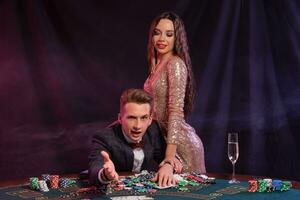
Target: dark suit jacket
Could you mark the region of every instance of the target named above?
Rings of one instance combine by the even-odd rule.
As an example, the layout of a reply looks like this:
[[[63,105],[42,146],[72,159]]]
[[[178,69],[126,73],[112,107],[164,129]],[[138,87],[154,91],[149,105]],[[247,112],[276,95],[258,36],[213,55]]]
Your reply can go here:
[[[89,175],[91,184],[99,184],[98,177],[98,171],[102,168],[103,164],[103,160],[100,152],[103,150],[109,153],[110,157],[114,164],[117,172],[131,172],[133,167],[134,154],[132,149],[127,142],[123,135],[121,126],[118,122],[114,125],[97,132],[94,136],[92,140],[93,147],[91,152],[89,156]],[[153,121],[151,125],[148,128],[143,138],[145,145],[143,148],[145,156],[144,161],[142,165],[142,170],[155,171],[158,169],[158,164],[164,159],[165,151],[166,146],[165,141],[159,128],[157,122]]]

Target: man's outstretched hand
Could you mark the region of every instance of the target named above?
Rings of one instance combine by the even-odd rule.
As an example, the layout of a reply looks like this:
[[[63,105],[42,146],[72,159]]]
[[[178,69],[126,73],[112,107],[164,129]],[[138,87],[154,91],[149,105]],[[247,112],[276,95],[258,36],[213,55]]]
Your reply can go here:
[[[117,172],[115,171],[115,167],[113,162],[110,160],[109,155],[107,152],[103,151],[101,151],[101,155],[102,155],[104,161],[103,168],[103,172],[105,173],[105,177],[110,180],[118,180],[119,176]]]

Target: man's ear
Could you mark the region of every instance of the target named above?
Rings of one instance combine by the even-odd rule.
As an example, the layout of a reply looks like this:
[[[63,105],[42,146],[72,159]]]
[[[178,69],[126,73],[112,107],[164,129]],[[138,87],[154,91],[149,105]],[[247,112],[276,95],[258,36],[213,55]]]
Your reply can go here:
[[[121,113],[118,113],[118,121],[121,125]]]
[[[149,124],[148,125],[150,126],[152,122],[153,118],[152,119],[152,115],[150,115],[149,120]]]

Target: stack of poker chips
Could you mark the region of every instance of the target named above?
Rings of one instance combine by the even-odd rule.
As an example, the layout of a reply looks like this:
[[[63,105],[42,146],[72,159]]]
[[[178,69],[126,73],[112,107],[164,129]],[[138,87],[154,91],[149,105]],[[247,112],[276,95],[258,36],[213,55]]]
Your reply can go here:
[[[48,184],[50,184],[50,174],[42,174],[41,176],[44,181]]]
[[[60,187],[64,188],[68,187],[68,179],[66,178],[61,178],[60,181]]]
[[[39,180],[38,177],[31,177],[29,180],[31,189],[35,190],[39,190],[43,192],[48,192],[49,190],[47,186],[47,184],[45,180]]]
[[[60,178],[59,183],[60,187],[62,188],[66,188],[76,183],[76,180],[74,180],[67,178]]]
[[[292,186],[291,182],[290,181],[286,181],[267,179],[261,179],[257,180],[253,179],[254,180],[249,180],[249,186],[248,191],[251,192],[264,192],[285,191],[289,190]]]
[[[292,186],[291,182],[289,181],[282,181],[281,187],[280,191],[285,191],[289,190]]]
[[[50,175],[50,187],[53,189],[58,189],[59,185],[59,175]]]
[[[39,181],[38,177],[32,177],[28,180],[30,181],[30,185],[31,189],[36,190],[40,189],[39,188],[38,181]]]
[[[38,184],[40,191],[44,192],[48,192],[49,190],[47,184],[45,180],[40,180],[39,179]]]
[[[31,189],[43,191],[41,192],[48,192],[49,190],[48,186],[53,189],[58,189],[59,187],[64,188],[66,188],[74,184],[76,184],[76,180],[67,178],[59,178],[59,175],[41,174],[42,180],[39,180],[38,177],[31,177],[29,180]]]

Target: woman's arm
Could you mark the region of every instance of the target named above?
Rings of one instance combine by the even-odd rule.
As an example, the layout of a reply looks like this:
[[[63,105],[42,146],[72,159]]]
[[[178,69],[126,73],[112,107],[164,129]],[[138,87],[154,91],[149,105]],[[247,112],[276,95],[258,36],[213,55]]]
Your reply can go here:
[[[185,65],[183,61],[178,58],[170,60],[167,66],[168,80],[168,103],[167,107],[168,117],[167,140],[167,147],[165,157],[166,155],[166,159],[175,159],[177,147],[178,142],[180,141],[180,137],[182,137],[181,131],[182,131],[181,125],[184,120],[184,107],[185,95],[187,80],[187,70]]]
[[[180,133],[181,129],[181,124],[184,119],[184,103],[186,86],[187,78],[187,72],[186,67],[183,61],[179,58],[171,59],[167,65],[168,81],[168,103],[167,108],[168,116],[167,139],[167,146],[165,154],[165,160],[161,163],[161,167],[158,172],[159,182],[166,183],[174,183],[173,171],[180,168],[180,172],[182,167],[180,163],[176,158],[177,145],[181,135]],[[173,172],[170,169],[166,167],[162,167],[167,164],[171,164]]]

